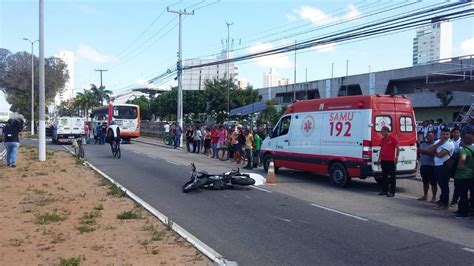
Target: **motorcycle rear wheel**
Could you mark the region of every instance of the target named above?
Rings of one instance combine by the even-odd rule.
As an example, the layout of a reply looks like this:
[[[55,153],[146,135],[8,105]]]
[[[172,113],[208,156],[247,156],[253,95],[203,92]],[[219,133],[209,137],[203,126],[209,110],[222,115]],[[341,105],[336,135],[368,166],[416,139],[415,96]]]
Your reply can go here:
[[[255,184],[255,180],[247,176],[233,176],[231,179],[231,183],[237,185],[246,186],[253,185]]]

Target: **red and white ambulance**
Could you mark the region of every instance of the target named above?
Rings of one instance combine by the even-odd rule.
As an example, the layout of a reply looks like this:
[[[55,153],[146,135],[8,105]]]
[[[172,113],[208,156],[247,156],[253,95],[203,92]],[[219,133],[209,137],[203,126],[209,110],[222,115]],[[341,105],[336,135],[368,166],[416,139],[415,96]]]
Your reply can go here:
[[[399,159],[396,169],[397,177],[411,177],[416,174],[417,152],[415,119],[412,104],[406,96],[370,95],[366,96],[352,96],[298,101],[290,105],[270,134],[262,143],[261,152],[264,168],[267,172],[270,161],[274,161],[275,171],[281,167],[324,174],[329,174],[331,183],[342,188],[354,177],[364,179],[372,175],[380,183],[381,167],[377,164],[382,136],[381,131],[382,127],[387,126],[390,130],[392,135],[399,141],[400,149]]]

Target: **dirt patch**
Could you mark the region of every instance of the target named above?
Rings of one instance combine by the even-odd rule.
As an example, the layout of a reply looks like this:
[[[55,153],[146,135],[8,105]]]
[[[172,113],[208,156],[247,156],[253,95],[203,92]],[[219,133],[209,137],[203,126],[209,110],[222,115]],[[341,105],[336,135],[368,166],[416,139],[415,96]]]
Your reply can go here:
[[[4,165],[0,165],[0,231],[0,265],[93,265],[213,265],[208,259],[177,234],[169,229],[158,220],[121,193],[115,187],[92,170],[84,166],[68,153],[59,151],[47,151],[47,162],[40,162],[36,160],[38,152],[35,148],[22,147],[19,152],[17,168],[8,168]]]

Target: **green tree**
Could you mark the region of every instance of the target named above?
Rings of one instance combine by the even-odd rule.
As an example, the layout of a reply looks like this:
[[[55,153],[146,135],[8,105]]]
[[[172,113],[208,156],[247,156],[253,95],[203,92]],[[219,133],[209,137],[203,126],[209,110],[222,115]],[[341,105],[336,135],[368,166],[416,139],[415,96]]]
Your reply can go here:
[[[176,120],[177,104],[177,88],[172,88],[172,91],[165,92],[159,95],[152,101],[151,105],[151,109],[152,113],[156,115],[162,119],[170,121]]]
[[[110,101],[110,96],[112,93],[112,91],[105,89],[105,86],[102,86],[98,87],[94,84],[90,84],[91,88],[91,91],[95,96],[96,101],[98,106],[102,106],[104,103],[104,99],[108,104]]]
[[[127,101],[127,103],[132,104],[134,104],[140,106],[140,113],[141,117],[139,117],[143,120],[151,120],[152,118],[152,113],[151,104],[148,98],[144,96],[140,96],[139,98],[136,98],[132,100]]]
[[[268,100],[266,103],[266,109],[260,113],[259,117],[257,119],[257,124],[262,125],[266,125],[267,128],[273,128],[273,126],[277,123],[280,116],[279,112],[277,110],[274,105],[276,104],[276,100]]]
[[[89,90],[84,90],[84,92],[79,92],[74,99],[74,103],[73,104],[74,108],[78,110],[80,115],[86,117],[86,120],[87,119],[89,112],[90,109],[97,106],[97,103],[96,98],[93,92]]]
[[[450,91],[438,91],[436,94],[436,96],[440,101],[442,107],[447,107],[453,99],[453,93]]]
[[[6,96],[6,100],[12,105],[10,110],[22,114],[26,117],[31,117],[31,54],[24,52],[20,52],[13,54],[6,49],[0,48],[0,90],[4,92]],[[51,57],[45,59],[45,98],[46,102],[51,102],[57,94],[64,88],[65,84],[69,79],[69,75],[67,71],[66,64],[59,58]],[[35,66],[35,95],[39,95],[39,69],[38,71],[39,60],[35,56],[34,60]],[[38,97],[35,97],[35,113],[37,113],[39,108]]]

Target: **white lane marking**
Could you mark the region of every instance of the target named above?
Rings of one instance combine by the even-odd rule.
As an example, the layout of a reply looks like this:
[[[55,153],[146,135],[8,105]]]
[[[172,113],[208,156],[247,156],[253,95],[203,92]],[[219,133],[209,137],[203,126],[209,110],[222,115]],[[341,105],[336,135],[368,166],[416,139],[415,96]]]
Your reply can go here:
[[[316,207],[329,211],[333,212],[350,217],[356,219],[363,221],[368,221],[368,219],[351,214],[337,210],[333,209],[323,206],[313,203],[310,204],[315,207]]]
[[[259,190],[269,193],[272,193],[272,191],[265,189],[255,186],[252,185],[251,187],[256,189]]]
[[[474,249],[469,248],[465,247],[461,249],[463,249],[463,250],[474,253]]]
[[[180,165],[179,166],[182,164],[174,162],[173,161],[169,161],[167,160],[166,162],[176,165]]]
[[[131,151],[137,154],[141,153],[133,150]]]
[[[154,159],[159,159],[157,157],[150,155],[148,155],[146,156]]]
[[[291,220],[275,216],[269,216],[272,218],[282,221],[287,222],[291,222]]]

